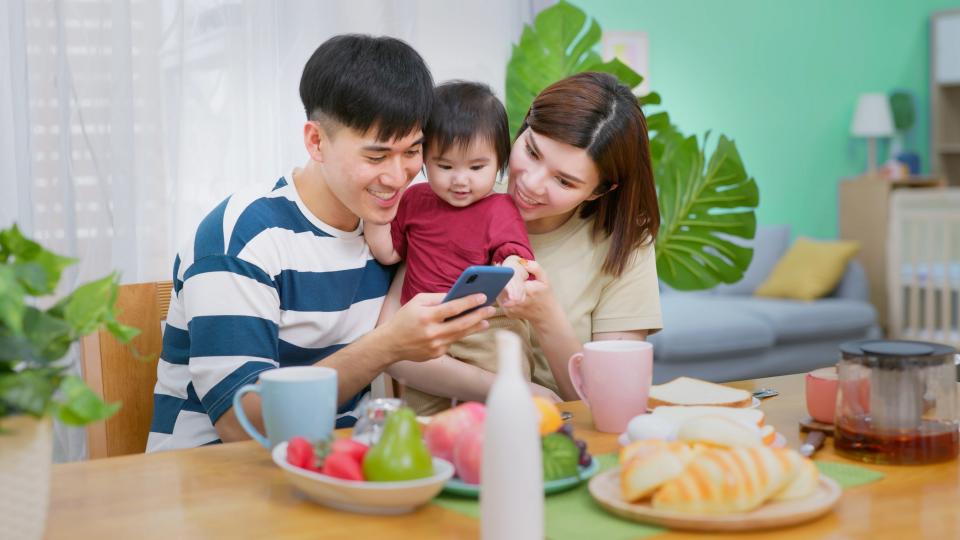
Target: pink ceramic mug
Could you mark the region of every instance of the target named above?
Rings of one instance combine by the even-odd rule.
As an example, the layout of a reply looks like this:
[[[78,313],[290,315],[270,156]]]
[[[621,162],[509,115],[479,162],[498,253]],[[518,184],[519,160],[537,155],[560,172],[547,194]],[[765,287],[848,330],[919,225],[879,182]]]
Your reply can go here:
[[[585,343],[583,352],[574,354],[569,360],[568,367],[572,383],[579,396],[591,409],[595,428],[600,432],[619,433],[625,431],[627,424],[633,417],[645,413],[652,379],[653,351],[652,345],[646,341],[612,340]]]

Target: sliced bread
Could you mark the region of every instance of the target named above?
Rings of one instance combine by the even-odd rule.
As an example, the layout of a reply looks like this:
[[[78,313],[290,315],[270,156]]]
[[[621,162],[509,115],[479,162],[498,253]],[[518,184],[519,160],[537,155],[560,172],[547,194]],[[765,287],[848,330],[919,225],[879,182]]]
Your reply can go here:
[[[662,406],[653,410],[652,415],[680,425],[688,419],[703,416],[721,416],[752,425],[762,426],[764,422],[764,413],[760,409],[705,406]]]
[[[648,409],[654,409],[663,405],[686,406],[700,406],[749,407],[752,403],[752,395],[748,391],[688,377],[679,377],[665,384],[651,386],[648,401]]]

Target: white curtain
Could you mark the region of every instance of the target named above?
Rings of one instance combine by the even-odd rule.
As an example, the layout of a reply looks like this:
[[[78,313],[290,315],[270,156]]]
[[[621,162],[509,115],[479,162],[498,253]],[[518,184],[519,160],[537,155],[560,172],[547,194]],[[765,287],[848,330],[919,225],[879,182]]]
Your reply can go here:
[[[406,40],[423,55],[437,81],[457,78],[486,81],[502,98],[506,61],[523,27],[548,0],[188,0],[5,0],[0,3],[0,228],[16,221],[30,235],[57,252],[79,258],[80,262],[63,280],[61,291],[118,269],[125,283],[169,279],[174,254],[206,212],[229,194],[250,183],[266,184],[304,162],[301,131],[304,114],[299,101],[298,85],[302,67],[315,48],[331,35],[350,32],[393,36]],[[85,454],[83,431],[57,426],[56,461],[81,459]]]

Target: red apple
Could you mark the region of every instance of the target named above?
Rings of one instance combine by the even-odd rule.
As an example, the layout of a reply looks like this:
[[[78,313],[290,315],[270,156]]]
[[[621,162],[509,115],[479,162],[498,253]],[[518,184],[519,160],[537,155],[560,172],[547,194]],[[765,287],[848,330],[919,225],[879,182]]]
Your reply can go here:
[[[477,402],[467,402],[456,407],[440,413],[434,416],[426,428],[424,434],[424,438],[428,449],[433,456],[453,462],[454,447],[464,431],[475,426],[482,426],[485,416],[485,406]]]
[[[484,428],[483,424],[479,423],[463,431],[456,443],[453,454],[453,461],[457,474],[462,481],[469,484],[479,484],[481,477],[481,469],[483,450]]]

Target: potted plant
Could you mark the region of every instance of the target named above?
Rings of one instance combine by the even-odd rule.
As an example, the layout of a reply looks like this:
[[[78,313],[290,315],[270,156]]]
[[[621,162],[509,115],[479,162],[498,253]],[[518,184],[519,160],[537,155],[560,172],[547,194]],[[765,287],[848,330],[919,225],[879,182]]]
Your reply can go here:
[[[47,512],[52,455],[51,417],[73,427],[107,419],[119,409],[120,403],[106,404],[79,377],[69,374],[63,359],[71,345],[82,336],[104,328],[122,342],[128,342],[140,331],[118,323],[114,309],[118,287],[115,273],[80,286],[55,303],[50,299],[57,287],[64,269],[77,261],[50,252],[37,243],[24,237],[15,225],[0,232],[0,509],[0,529],[18,538],[41,538]]]
[[[706,150],[709,133],[699,142],[695,136],[685,136],[671,122],[667,111],[652,113],[647,109],[662,102],[657,92],[637,97],[647,116],[654,173],[657,180],[661,225],[656,241],[657,268],[659,278],[677,290],[693,290],[710,288],[720,283],[735,283],[741,279],[752,258],[753,250],[730,238],[753,239],[756,227],[755,210],[760,199],[755,180],[747,174],[734,142],[721,134],[709,155]],[[643,77],[617,59],[604,62],[594,49],[601,40],[602,31],[596,20],[589,20],[584,11],[563,0],[540,12],[532,26],[526,26],[518,43],[514,45],[506,74],[506,106],[512,132],[516,133],[532,101],[541,90],[562,78],[585,71],[597,71],[615,74],[623,83],[636,90]]]
[[[916,114],[913,96],[909,91],[899,90],[890,94],[889,100],[894,122],[895,134],[891,143],[889,155],[894,159],[906,165],[913,176],[920,173],[920,159],[918,154],[910,149],[910,144],[912,136],[912,130],[915,124]]]

